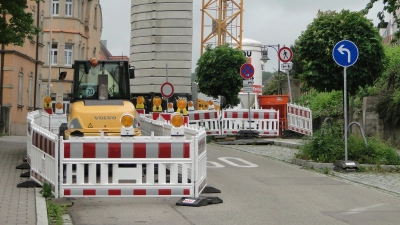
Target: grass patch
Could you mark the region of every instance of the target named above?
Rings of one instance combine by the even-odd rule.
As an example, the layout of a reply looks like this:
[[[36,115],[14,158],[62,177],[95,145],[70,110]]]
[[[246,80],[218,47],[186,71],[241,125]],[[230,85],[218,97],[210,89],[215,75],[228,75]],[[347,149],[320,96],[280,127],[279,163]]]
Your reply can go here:
[[[54,203],[50,200],[55,196],[52,194],[51,185],[47,183],[42,184],[42,189],[39,193],[44,197],[46,201],[47,215],[49,224],[54,225],[61,225],[63,224],[63,220],[62,216],[66,213],[66,209],[67,205],[62,205],[55,203]]]

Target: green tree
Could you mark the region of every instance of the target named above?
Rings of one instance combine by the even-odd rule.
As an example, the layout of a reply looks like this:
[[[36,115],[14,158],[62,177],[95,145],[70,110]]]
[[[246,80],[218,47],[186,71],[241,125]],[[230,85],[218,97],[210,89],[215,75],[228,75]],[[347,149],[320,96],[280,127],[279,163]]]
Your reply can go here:
[[[266,83],[273,75],[273,73],[271,72],[262,71],[262,84],[265,85],[266,85]]]
[[[376,79],[380,77],[383,69],[382,61],[384,57],[382,41],[377,29],[375,29],[371,21],[366,18],[363,12],[352,12],[348,10],[343,10],[339,13],[333,11],[319,12],[314,20],[302,34],[296,42],[296,59],[301,59],[302,69],[301,80],[308,86],[322,92],[343,89],[343,68],[335,63],[332,56],[332,50],[337,42],[345,39],[351,41],[357,45],[359,52],[359,57],[357,62],[352,66],[347,68],[347,86],[349,94],[354,95],[359,88],[373,84]]]
[[[400,46],[385,46],[385,51],[386,57],[384,61],[384,65],[385,69],[383,74],[380,79],[376,84],[375,87],[377,90],[379,98],[376,109],[380,119],[384,122],[385,125],[392,126],[396,127],[400,125]]]
[[[400,19],[397,15],[396,9],[397,11],[400,7],[400,1],[396,0],[370,0],[370,1],[366,6],[364,10],[364,13],[367,14],[369,10],[373,7],[374,3],[381,1],[383,2],[384,6],[383,10],[378,13],[377,16],[381,21],[381,25],[383,25],[384,20],[385,16],[384,13],[386,12],[392,15],[393,15],[394,21],[398,26],[400,23]],[[394,43],[396,43],[400,37],[400,30],[396,30],[394,34],[394,37],[391,42]]]
[[[226,100],[221,103],[222,108],[229,104],[233,106],[238,105],[240,101],[238,94],[243,85],[243,79],[240,74],[240,67],[246,62],[246,58],[241,50],[232,48],[227,45],[222,45],[214,48],[207,46],[206,50],[197,63],[196,72],[199,91],[209,96],[216,98],[219,96],[223,96]]]
[[[40,32],[40,29],[33,24],[33,19],[31,13],[24,11],[27,7],[27,0],[0,0],[0,44],[8,45],[11,44],[22,46],[24,43],[26,37],[32,40],[33,36]],[[34,1],[38,2],[41,0],[36,0]]]
[[[301,58],[298,57],[298,55],[296,45],[291,45],[290,48],[291,49],[293,53],[293,57],[291,61],[293,65],[292,66],[292,70],[290,70],[290,77],[293,78],[299,78],[300,74],[304,73],[303,72],[303,68],[301,62]]]

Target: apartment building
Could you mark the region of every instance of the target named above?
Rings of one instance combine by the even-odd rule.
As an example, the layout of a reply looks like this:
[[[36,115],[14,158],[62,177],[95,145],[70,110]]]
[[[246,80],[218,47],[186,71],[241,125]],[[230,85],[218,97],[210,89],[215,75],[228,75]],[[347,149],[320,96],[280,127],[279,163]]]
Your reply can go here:
[[[100,0],[51,0],[43,2],[27,1],[29,11],[35,19],[35,25],[41,27],[43,32],[33,39],[36,41],[26,40],[24,46],[4,46],[3,85],[2,111],[0,119],[0,135],[26,135],[26,117],[28,112],[43,107],[43,100],[49,91],[54,99],[57,92],[61,92],[65,95],[71,92],[71,86],[73,75],[72,65],[74,60],[89,59],[93,57],[100,58],[100,40],[102,29],[102,17]],[[60,72],[67,72],[65,79],[60,81]]]
[[[381,35],[383,39],[383,44],[390,44],[392,40],[394,37],[394,33],[398,31],[398,26],[396,23],[392,14],[389,14],[388,16],[387,14],[388,20],[386,23],[385,21],[382,27],[379,23],[378,26],[379,30]],[[396,14],[399,18],[400,14],[400,9],[396,10]]]

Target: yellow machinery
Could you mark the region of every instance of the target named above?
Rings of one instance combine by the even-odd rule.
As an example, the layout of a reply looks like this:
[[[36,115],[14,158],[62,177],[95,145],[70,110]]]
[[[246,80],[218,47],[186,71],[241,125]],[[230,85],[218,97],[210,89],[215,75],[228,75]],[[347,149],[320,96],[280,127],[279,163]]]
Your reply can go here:
[[[67,139],[71,136],[98,136],[102,135],[117,136],[129,136],[140,135],[141,133],[137,126],[138,122],[134,105],[130,100],[130,79],[134,78],[134,70],[129,68],[128,61],[99,61],[93,58],[90,60],[77,60],[74,64],[74,73],[71,97],[71,105],[68,114],[68,124],[63,124],[60,128],[60,135]]]

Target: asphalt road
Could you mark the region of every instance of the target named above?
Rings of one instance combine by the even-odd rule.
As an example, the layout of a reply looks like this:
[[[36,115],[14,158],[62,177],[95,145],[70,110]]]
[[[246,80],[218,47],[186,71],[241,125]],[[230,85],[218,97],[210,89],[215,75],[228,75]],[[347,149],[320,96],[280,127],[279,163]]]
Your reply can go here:
[[[221,190],[223,193],[202,195],[219,196],[225,203],[198,207],[176,206],[175,204],[180,198],[87,198],[73,199],[74,205],[68,209],[75,225],[88,224],[204,224],[210,225],[215,224],[221,225],[228,224],[275,224],[322,224],[326,225],[341,224],[361,224],[365,225],[374,224],[400,224],[400,198],[358,185],[335,179],[326,175],[303,169],[297,166],[261,156],[224,147],[208,145],[208,173],[207,177],[209,185]],[[267,144],[265,148],[271,147]]]

